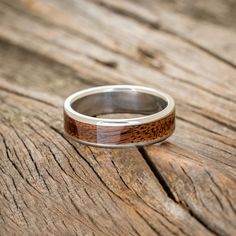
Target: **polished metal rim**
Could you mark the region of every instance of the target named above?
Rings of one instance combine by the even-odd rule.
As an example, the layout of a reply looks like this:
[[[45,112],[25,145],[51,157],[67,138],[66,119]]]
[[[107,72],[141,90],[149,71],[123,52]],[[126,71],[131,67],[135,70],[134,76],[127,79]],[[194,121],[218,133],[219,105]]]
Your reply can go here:
[[[161,139],[156,139],[148,141],[139,142],[135,143],[117,144],[106,144],[90,142],[78,139],[73,136],[66,134],[67,137],[81,144],[89,146],[104,148],[110,148],[114,149],[119,148],[130,148],[135,146],[138,147],[146,146],[154,144],[158,144],[159,145],[161,144],[168,138],[173,134],[174,130],[173,131],[168,134],[170,135],[165,136]]]
[[[152,122],[164,118],[173,112],[175,108],[175,103],[172,97],[165,93],[155,89],[149,88],[143,86],[127,85],[111,85],[109,86],[102,86],[86,89],[75,93],[68,97],[65,101],[64,106],[64,110],[68,116],[78,121],[89,124],[104,126],[123,126],[138,125]],[[130,92],[131,97],[133,92],[143,94],[148,94],[164,100],[167,104],[165,108],[162,110],[150,115],[145,115],[141,117],[117,119],[100,118],[86,115],[79,112],[72,108],[73,102],[78,101],[90,95],[93,95],[105,93],[118,93],[121,92]]]

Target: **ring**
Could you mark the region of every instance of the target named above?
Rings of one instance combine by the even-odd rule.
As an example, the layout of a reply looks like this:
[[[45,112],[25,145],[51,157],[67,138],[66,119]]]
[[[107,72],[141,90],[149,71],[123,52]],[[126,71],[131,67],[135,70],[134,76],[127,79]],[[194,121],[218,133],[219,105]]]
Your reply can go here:
[[[112,86],[101,86],[83,90],[73,94],[66,99],[64,105],[64,128],[66,133],[71,137],[82,144],[104,147],[114,147],[141,146],[163,141],[173,133],[175,128],[175,103],[172,97],[165,93],[154,89],[141,86],[123,85],[114,85]],[[104,118],[100,116],[109,115],[123,115],[123,118]],[[125,114],[134,115],[130,118],[124,118]]]

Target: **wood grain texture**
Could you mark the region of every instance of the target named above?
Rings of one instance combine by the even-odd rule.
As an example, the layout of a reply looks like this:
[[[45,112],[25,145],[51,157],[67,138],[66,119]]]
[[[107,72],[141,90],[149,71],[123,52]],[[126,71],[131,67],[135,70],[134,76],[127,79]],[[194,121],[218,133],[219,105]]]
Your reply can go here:
[[[8,1],[0,0],[0,7],[0,165],[0,235],[180,235],[236,235],[236,208],[236,123],[235,119],[236,105],[235,32],[229,23],[225,22],[223,15],[218,22],[206,17],[200,20],[191,14],[186,15],[184,8],[178,14],[173,7],[161,1],[156,4],[151,0],[146,1],[80,0],[75,1],[37,0]],[[173,96],[176,100],[177,114],[176,132],[167,143],[143,148],[117,149],[103,149],[80,145],[65,137],[63,130],[63,100],[75,91],[97,85],[125,83],[149,86],[162,90]],[[217,1],[227,7],[230,1]]]
[[[175,110],[165,117],[161,119],[147,123],[139,125],[127,126],[120,127],[116,126],[109,126],[95,125],[82,122],[78,121],[71,117],[64,111],[64,128],[67,134],[73,138],[78,140],[82,142],[86,142],[95,145],[118,145],[135,144],[137,145],[158,142],[162,141],[170,136],[174,132],[175,126]]]

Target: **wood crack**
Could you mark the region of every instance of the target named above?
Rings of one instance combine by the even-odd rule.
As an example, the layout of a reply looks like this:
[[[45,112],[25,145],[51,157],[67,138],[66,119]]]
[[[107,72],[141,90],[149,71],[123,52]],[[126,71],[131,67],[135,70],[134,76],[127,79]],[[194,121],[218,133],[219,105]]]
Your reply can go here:
[[[27,151],[32,162],[34,167],[35,167],[35,169],[39,177],[41,177],[41,173],[40,172],[37,164],[33,157],[33,156],[30,149],[29,148],[26,144],[22,137],[20,136],[18,132],[15,128],[14,126],[11,126],[17,136],[21,141],[23,145]]]
[[[151,223],[144,218],[144,216],[137,211],[136,212],[148,226],[158,235],[161,236],[163,235],[158,231],[157,230]]]
[[[68,163],[71,169],[76,176],[85,183],[87,183],[85,179],[84,179],[79,175],[78,174],[75,169],[70,160],[70,158],[68,158],[66,153],[60,148],[58,146],[58,148],[60,151],[62,153],[67,157]],[[50,128],[55,132],[60,135],[63,139],[67,141],[67,139],[55,128],[49,124],[44,121],[44,120],[39,117],[34,116],[35,118],[41,122],[46,126]],[[37,130],[30,124],[28,124],[29,127],[43,139],[45,139],[46,138],[42,136],[38,130]],[[46,147],[51,149],[51,151],[53,150],[52,149],[49,145],[45,144],[43,145],[46,146]],[[83,169],[81,168],[82,173],[83,171],[84,176],[86,176],[86,175]],[[53,142],[56,147],[56,144],[52,141],[54,140],[48,139]],[[53,152],[49,152],[53,155],[53,154],[56,155]],[[67,174],[68,175],[72,178],[74,179],[71,175]]]
[[[146,151],[143,147],[138,147],[138,149],[140,153],[155,176],[161,185],[164,191],[166,192],[167,196],[175,202],[177,203],[177,199],[175,198],[173,193],[172,192],[171,188],[170,188],[165,180],[161,174],[158,170],[157,168],[150,158]]]
[[[218,60],[236,69],[236,65],[228,60],[215,53],[208,49],[185,37],[172,31],[172,30],[166,28],[156,21],[151,21],[135,13],[128,10],[122,9],[120,8],[100,0],[90,0],[90,1],[103,7],[115,13],[132,19],[142,24],[146,25],[146,26],[155,30],[161,31],[176,37],[189,44],[195,47]]]
[[[182,205],[182,202],[175,198],[175,197],[170,187],[156,167],[156,166],[152,161],[145,149],[142,147],[138,147],[139,152],[140,152],[147,164],[150,168],[153,173],[161,185],[163,189],[166,193],[169,198],[171,199],[177,204],[182,207],[185,211],[189,212],[191,216],[195,219],[203,226],[212,233],[217,235],[218,233],[214,226],[204,221],[204,219],[203,219],[191,209],[187,203],[185,204],[187,205]]]
[[[9,161],[10,161],[13,166],[18,173],[21,177],[23,179],[24,179],[24,175],[23,174],[16,164],[11,158],[9,154],[9,151],[11,154],[11,152],[2,133],[0,133],[0,137],[1,136],[6,150],[5,152]]]
[[[101,177],[90,163],[90,162],[85,159],[79,151],[74,145],[73,143],[68,140],[67,140],[70,144],[75,150],[79,155],[89,166],[93,171],[94,173],[100,181],[105,187],[107,189],[117,197],[123,202],[125,202],[122,197],[121,197],[117,194],[108,186],[107,185],[103,180]],[[145,204],[146,205],[156,212],[157,213],[163,217],[168,221],[170,222],[168,223],[174,224],[171,221],[162,214],[159,212],[154,208],[148,204],[139,196],[139,197]],[[165,224],[160,221],[158,222],[162,224],[162,225],[168,229],[168,228]],[[181,228],[177,227],[180,231],[184,233],[184,232]],[[137,209],[135,208],[134,209],[137,213]],[[128,187],[127,184],[126,186]],[[169,230],[171,231],[170,228]]]
[[[127,189],[131,189],[129,187],[119,172],[118,168],[116,167],[115,163],[111,158],[111,161],[116,171],[116,172],[118,175],[121,181]]]
[[[219,191],[225,198],[231,207],[232,211],[236,214],[236,210],[233,206],[231,202],[227,197],[226,195],[222,190],[213,177],[210,172],[206,169],[207,170],[205,170],[210,179],[211,179],[212,183],[214,183],[214,184]]]

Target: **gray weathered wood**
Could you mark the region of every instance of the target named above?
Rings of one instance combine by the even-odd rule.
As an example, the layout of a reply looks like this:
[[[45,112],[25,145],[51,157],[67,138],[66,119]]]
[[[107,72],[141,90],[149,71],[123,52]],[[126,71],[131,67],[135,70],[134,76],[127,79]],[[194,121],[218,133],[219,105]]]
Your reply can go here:
[[[0,8],[0,160],[0,235],[181,235],[235,235],[236,172],[235,118],[236,106],[235,32],[229,28],[207,22],[203,23],[191,17],[181,14],[177,14],[169,7],[160,2],[162,11],[156,7],[150,7],[152,0],[144,1],[81,0],[75,1],[9,1],[1,0]],[[139,84],[159,88],[169,93],[175,98],[177,105],[177,129],[174,136],[167,143],[138,149],[102,149],[80,145],[63,136],[62,104],[65,97],[77,90],[97,85],[121,83]],[[211,35],[220,35],[211,41]]]

